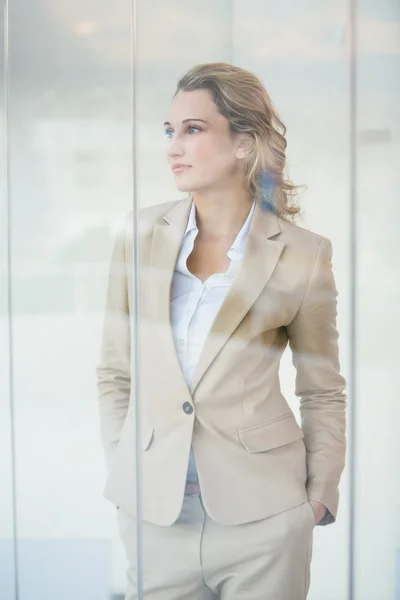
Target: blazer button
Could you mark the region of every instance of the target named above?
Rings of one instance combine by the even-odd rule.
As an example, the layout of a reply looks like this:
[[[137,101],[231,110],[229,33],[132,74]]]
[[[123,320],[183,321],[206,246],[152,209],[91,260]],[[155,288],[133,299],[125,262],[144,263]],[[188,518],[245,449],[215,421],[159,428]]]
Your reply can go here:
[[[189,415],[193,413],[193,409],[192,405],[188,402],[185,402],[182,407],[184,412]]]

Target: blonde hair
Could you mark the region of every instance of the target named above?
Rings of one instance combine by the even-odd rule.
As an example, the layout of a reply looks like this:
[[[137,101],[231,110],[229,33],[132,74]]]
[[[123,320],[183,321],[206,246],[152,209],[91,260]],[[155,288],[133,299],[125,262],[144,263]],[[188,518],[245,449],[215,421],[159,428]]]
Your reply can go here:
[[[251,72],[228,63],[202,63],[193,67],[179,79],[175,95],[181,91],[192,91],[198,89],[209,89],[219,111],[229,122],[232,134],[245,134],[252,139],[251,149],[245,163],[245,177],[249,191],[264,208],[272,211],[284,218],[293,217],[300,212],[300,208],[296,206],[297,186],[284,177],[286,162],[286,128],[274,107],[267,91],[259,78]]]

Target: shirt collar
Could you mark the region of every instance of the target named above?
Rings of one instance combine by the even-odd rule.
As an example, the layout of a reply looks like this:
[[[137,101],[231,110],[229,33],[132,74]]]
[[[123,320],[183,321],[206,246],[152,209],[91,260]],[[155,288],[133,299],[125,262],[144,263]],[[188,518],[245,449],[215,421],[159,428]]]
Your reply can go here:
[[[198,231],[196,219],[196,213],[195,204],[193,200],[192,202],[191,209],[190,211],[188,223],[185,231],[185,235],[191,231],[194,230]]]
[[[251,222],[255,209],[256,203],[254,199],[252,206],[248,216],[245,222],[228,252],[230,253],[232,251],[241,255],[245,254],[244,253],[245,247],[250,228]],[[185,235],[190,232],[194,230],[198,232],[197,224],[196,219],[196,210],[194,201],[193,200],[191,207],[187,226],[185,231]]]

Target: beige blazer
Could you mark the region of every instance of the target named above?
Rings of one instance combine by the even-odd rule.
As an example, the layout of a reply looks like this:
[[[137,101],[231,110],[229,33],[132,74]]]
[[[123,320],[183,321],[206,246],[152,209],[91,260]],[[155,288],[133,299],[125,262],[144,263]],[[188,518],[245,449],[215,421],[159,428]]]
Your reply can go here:
[[[191,200],[189,196],[180,201],[154,206],[141,210],[139,228],[140,357],[139,378],[141,418],[140,445],[142,516],[144,520],[160,525],[172,525],[181,511],[191,443],[194,451],[204,505],[210,517],[219,523],[233,525],[266,518],[311,499],[321,502],[329,509],[321,524],[335,521],[338,505],[338,486],[345,459],[345,381],[339,372],[336,289],[331,266],[332,247],[329,240],[256,207],[241,268],[208,334],[191,387],[187,387],[176,353],[170,321],[170,288],[175,265],[189,216]],[[135,406],[131,392],[133,354],[132,315],[134,296],[132,217],[130,213],[116,240],[112,256],[100,363],[97,371],[99,395],[101,434],[108,468],[104,497],[134,514],[136,509],[136,451]],[[289,342],[297,372],[295,393],[300,398],[301,428],[280,389],[278,373],[281,356]]]

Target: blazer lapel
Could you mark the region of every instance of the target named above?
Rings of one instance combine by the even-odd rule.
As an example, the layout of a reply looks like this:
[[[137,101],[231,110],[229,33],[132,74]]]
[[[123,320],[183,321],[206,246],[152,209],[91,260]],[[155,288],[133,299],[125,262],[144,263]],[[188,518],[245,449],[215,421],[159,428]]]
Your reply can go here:
[[[285,244],[277,239],[269,239],[281,233],[278,218],[272,213],[264,211],[257,202],[252,220],[244,256],[240,268],[208,334],[197,365],[190,390],[192,395],[209,367],[234,331],[248,312],[268,282],[279,260]]]
[[[189,195],[173,207],[154,227],[151,246],[149,270],[146,283],[150,286],[150,293],[147,297],[151,305],[150,312],[151,320],[156,327],[157,343],[163,347],[164,360],[171,360],[178,376],[172,375],[170,380],[175,385],[181,385],[177,392],[183,394],[189,391],[185,381],[176,351],[170,317],[171,287],[173,275],[190,213],[192,199]]]
[[[151,296],[156,320],[166,324],[170,324],[170,295],[172,280],[182,241],[187,224],[189,216],[192,200],[190,195],[176,205],[162,219],[162,221],[154,226],[150,256],[150,275],[153,287]]]

